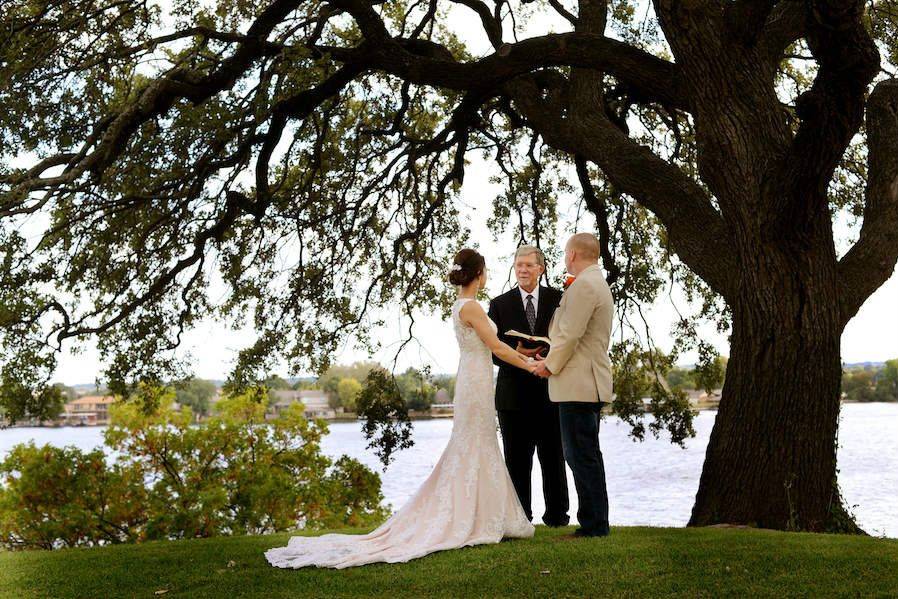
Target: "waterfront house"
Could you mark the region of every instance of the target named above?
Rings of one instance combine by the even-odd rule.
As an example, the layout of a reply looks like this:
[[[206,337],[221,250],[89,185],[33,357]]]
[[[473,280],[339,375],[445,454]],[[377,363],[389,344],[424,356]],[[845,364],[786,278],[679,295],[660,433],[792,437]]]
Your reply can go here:
[[[286,408],[295,403],[302,403],[304,406],[304,413],[307,418],[320,418],[331,419],[335,417],[336,413],[334,409],[330,407],[327,394],[321,390],[274,390],[270,392],[274,396],[275,400],[271,407],[272,415],[277,415]]]
[[[86,395],[69,402],[64,405],[64,411],[61,417],[65,425],[107,425],[109,421],[109,406],[117,400],[112,396],[90,395]]]
[[[430,413],[431,417],[452,417],[454,414],[454,403],[435,403],[430,405]]]

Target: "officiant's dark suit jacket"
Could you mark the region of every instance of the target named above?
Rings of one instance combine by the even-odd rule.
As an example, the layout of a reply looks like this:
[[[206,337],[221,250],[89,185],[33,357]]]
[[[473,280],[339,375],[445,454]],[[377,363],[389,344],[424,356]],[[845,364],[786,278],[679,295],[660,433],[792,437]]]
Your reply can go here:
[[[522,506],[528,518],[532,520],[531,499],[531,475],[534,451],[541,465],[546,510],[542,518],[544,523],[551,526],[563,526],[569,522],[569,502],[566,475],[560,433],[558,406],[549,400],[547,380],[535,376],[524,370],[508,365],[494,357],[494,361],[499,367],[495,396],[495,401],[502,437],[506,465]],[[497,325],[499,338],[514,349],[519,339],[503,334],[509,330],[540,336],[547,336],[550,321],[561,299],[561,292],[548,287],[540,286],[535,327],[532,332],[529,328],[520,291],[516,287],[490,301],[488,315]]]
[[[518,339],[503,334],[510,330],[537,336],[548,336],[549,323],[561,299],[561,291],[540,285],[535,331],[531,333],[526,317],[519,288],[517,286],[509,291],[492,299],[489,305],[488,315],[497,325],[499,338],[512,348],[516,348]],[[538,403],[549,402],[547,379],[536,377],[522,369],[509,365],[493,356],[493,361],[499,368],[496,385],[495,404],[497,410],[508,410],[531,409]],[[526,347],[534,347],[531,343]]]

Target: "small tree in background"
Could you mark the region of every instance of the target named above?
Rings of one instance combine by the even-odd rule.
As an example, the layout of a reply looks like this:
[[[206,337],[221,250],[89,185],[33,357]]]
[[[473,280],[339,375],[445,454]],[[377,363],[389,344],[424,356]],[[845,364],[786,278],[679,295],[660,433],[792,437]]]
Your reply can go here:
[[[877,377],[875,395],[877,401],[882,401],[893,402],[898,401],[898,359],[888,360],[879,372]]]
[[[842,387],[845,399],[852,401],[867,402],[898,402],[898,359],[885,361],[883,366],[878,368],[869,366],[863,367],[854,367],[843,371],[842,380]]]
[[[874,401],[874,371],[859,369],[854,369],[843,373],[842,381],[843,391],[845,398],[852,401],[867,402]]]
[[[362,389],[362,384],[355,379],[349,378],[345,378],[340,380],[337,386],[336,395],[338,399],[338,405],[346,410],[351,412],[356,410],[356,400]]]
[[[448,394],[450,401],[454,401],[456,379],[454,375],[444,374],[442,375],[437,375],[433,377],[433,384],[438,389],[444,389]]]
[[[66,392],[67,388],[59,384],[40,387],[36,389],[9,379],[3,379],[0,383],[0,413],[5,418],[7,423],[11,424],[24,419],[31,418],[41,422],[53,420],[61,414],[68,397]]]
[[[210,381],[199,379],[189,379],[174,384],[176,402],[181,405],[190,407],[194,414],[206,417],[209,413],[211,399],[215,396],[217,389],[216,385]]]
[[[263,385],[270,390],[289,390],[293,388],[289,382],[280,376],[275,374],[271,374],[262,381]]]

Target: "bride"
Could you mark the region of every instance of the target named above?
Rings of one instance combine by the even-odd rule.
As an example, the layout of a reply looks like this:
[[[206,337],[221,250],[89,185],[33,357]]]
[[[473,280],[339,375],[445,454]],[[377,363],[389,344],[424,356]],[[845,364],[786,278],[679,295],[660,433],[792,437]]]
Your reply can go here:
[[[493,400],[493,368],[491,352],[504,361],[531,372],[535,366],[525,357],[498,339],[495,326],[475,299],[477,292],[485,286],[487,276],[484,257],[473,249],[463,249],[456,254],[448,280],[461,288],[451,313],[460,355],[455,392],[453,429],[448,444],[429,477],[405,505],[377,529],[366,535],[329,534],[317,537],[296,536],[290,539],[287,546],[268,550],[264,555],[271,565],[284,568],[311,566],[343,568],[378,562],[405,562],[437,551],[473,545],[499,542],[504,538],[533,537],[534,531],[519,502],[500,452],[496,431],[496,415]]]

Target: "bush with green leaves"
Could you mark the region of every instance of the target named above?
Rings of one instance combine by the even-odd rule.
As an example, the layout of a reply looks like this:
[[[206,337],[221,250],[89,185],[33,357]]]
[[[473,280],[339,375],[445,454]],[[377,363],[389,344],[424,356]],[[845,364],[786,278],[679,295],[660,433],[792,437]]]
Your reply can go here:
[[[190,408],[174,409],[173,391],[143,386],[133,400],[110,407],[111,423],[104,436],[109,458],[101,449],[85,452],[73,447],[17,445],[0,464],[0,541],[8,548],[50,548],[237,534],[258,534],[300,527],[313,528],[374,525],[385,518],[379,475],[347,455],[333,461],[321,453],[320,440],[328,431],[324,421],[307,421],[299,405],[290,406],[275,419],[265,422],[264,390],[253,389],[218,402],[218,412],[202,425],[194,425]]]
[[[0,537],[4,546],[10,549],[44,549],[139,541],[147,521],[147,493],[140,470],[123,464],[108,465],[103,451],[99,449],[87,453],[73,447],[60,448],[47,445],[38,447],[31,443],[15,446],[0,464],[4,485],[0,490]]]

